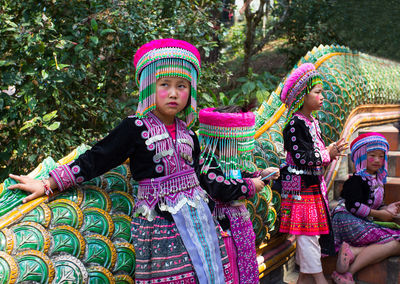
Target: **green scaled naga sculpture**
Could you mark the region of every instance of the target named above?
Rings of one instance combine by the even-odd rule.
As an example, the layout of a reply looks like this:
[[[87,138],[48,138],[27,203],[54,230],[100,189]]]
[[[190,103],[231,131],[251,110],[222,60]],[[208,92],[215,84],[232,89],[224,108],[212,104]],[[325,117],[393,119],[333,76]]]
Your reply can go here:
[[[21,200],[27,195],[19,190],[11,191],[6,188],[15,181],[8,179],[0,186],[1,193],[0,206],[2,212],[2,218],[0,222],[0,276],[0,283],[18,283],[26,281],[36,283],[134,283],[134,272],[136,261],[135,250],[131,242],[131,218],[135,204],[133,191],[135,184],[130,178],[129,166],[121,165],[111,171],[80,186],[61,193],[55,194],[49,201],[47,197],[39,198],[23,205]],[[80,146],[69,155],[57,163],[51,158],[46,159],[29,175],[35,178],[48,177],[48,173],[58,165],[67,163],[74,159],[87,150],[87,146]]]

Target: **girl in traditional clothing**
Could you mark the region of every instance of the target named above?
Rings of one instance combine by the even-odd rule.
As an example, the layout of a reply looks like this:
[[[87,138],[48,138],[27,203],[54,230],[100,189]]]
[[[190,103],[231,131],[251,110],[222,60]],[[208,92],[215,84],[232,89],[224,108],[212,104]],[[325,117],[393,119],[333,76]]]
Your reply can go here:
[[[346,148],[346,144],[342,139],[325,147],[315,112],[321,108],[323,100],[322,90],[323,90],[321,77],[312,63],[305,63],[292,72],[285,82],[281,95],[281,100],[288,107],[286,124],[283,131],[284,147],[287,152],[286,161],[281,170],[282,190],[281,219],[280,232],[296,235],[296,261],[300,267],[299,277],[296,283],[309,283],[313,280],[317,283],[327,283],[322,271],[321,254],[329,255],[334,254],[333,241],[333,234],[331,233],[327,194],[327,190],[323,175],[324,168]]]
[[[200,56],[198,50],[192,45],[184,41],[171,39],[162,39],[152,41],[142,46],[135,54],[134,63],[136,70],[136,79],[139,86],[139,103],[136,115],[127,117],[105,138],[70,164],[61,166],[50,172],[50,177],[41,181],[22,176],[9,175],[20,183],[9,187],[22,189],[32,193],[23,202],[29,201],[44,194],[51,195],[57,187],[60,191],[98,176],[119,165],[129,158],[132,176],[139,184],[135,213],[132,223],[133,243],[136,253],[135,283],[232,283],[229,261],[221,235],[217,233],[216,226],[207,203],[206,193],[200,186],[196,173],[200,151],[198,140],[194,132],[189,129],[197,117],[196,104],[197,79],[200,75]],[[186,123],[175,116],[182,111],[186,118]]]
[[[213,209],[213,214],[219,222],[223,230],[224,240],[232,267],[234,283],[245,283],[254,284],[259,282],[259,274],[256,256],[255,235],[248,211],[243,203],[236,201],[238,200],[252,197],[264,187],[264,183],[260,178],[268,175],[273,174],[269,179],[275,179],[279,177],[279,169],[272,167],[261,171],[250,173],[248,162],[251,158],[251,152],[254,148],[255,116],[247,107],[228,106],[224,107],[203,109],[199,113],[200,128],[199,129],[202,152],[200,160],[201,172],[199,180],[201,185],[211,197],[210,204]]]
[[[355,283],[352,275],[369,264],[377,263],[390,256],[400,255],[400,226],[396,226],[396,223],[390,223],[400,212],[400,202],[391,203],[387,206],[383,205],[384,190],[387,174],[387,154],[389,147],[388,143],[384,136],[378,133],[371,132],[359,135],[351,144],[351,158],[355,166],[355,173],[344,183],[339,202],[333,212],[332,222],[335,239],[335,247],[339,252],[336,269],[331,276],[336,283]],[[381,223],[378,221],[386,221]]]

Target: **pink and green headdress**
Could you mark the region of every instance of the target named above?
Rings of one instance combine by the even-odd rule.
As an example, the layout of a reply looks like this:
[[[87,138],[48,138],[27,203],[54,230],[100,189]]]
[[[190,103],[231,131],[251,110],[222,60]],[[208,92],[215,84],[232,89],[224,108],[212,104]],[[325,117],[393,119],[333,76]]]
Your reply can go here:
[[[354,139],[350,146],[351,154],[351,158],[354,164],[355,168],[355,174],[364,177],[370,175],[366,172],[367,168],[367,153],[371,151],[378,150],[382,150],[385,154],[385,160],[383,166],[378,170],[377,175],[377,179],[383,183],[386,183],[388,165],[388,161],[387,154],[389,150],[389,145],[386,139],[382,134],[374,132],[370,132],[359,135],[356,139]]]
[[[213,155],[218,148],[218,157],[224,174],[227,178],[231,178],[231,170],[246,170],[248,166],[246,162],[251,159],[251,153],[254,148],[255,120],[255,116],[253,112],[225,113],[214,111],[216,108],[206,108],[199,111],[199,127],[200,141],[202,149],[202,156],[205,160],[201,172],[206,174]]]
[[[293,114],[301,108],[304,102],[304,96],[309,93],[314,86],[318,84],[322,84],[322,80],[319,73],[315,68],[315,66],[311,63],[304,63],[294,70],[286,80],[280,96],[282,102],[287,106],[288,110],[286,123],[290,120]]]
[[[192,126],[197,117],[196,103],[197,97],[197,81],[200,76],[201,70],[201,64],[200,55],[196,47],[185,41],[173,39],[158,39],[145,44],[139,48],[134,57],[134,64],[136,71],[136,81],[139,86],[139,102],[136,114],[138,117],[142,117],[156,108],[156,80],[163,77],[178,77],[186,79],[191,83],[191,92],[190,103],[184,111],[186,122],[188,127]]]

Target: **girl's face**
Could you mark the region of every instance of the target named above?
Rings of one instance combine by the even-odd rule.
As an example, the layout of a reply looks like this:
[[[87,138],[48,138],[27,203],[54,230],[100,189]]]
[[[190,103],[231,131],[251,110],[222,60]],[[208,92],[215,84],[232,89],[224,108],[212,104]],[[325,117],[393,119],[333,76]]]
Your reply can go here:
[[[304,106],[306,106],[308,110],[312,111],[319,110],[322,106],[323,100],[324,98],[322,94],[323,87],[322,84],[316,84],[311,90],[304,98]]]
[[[385,154],[384,151],[380,150],[375,150],[367,153],[367,167],[366,171],[370,174],[374,174],[383,166],[385,158]]]
[[[172,124],[174,120],[176,114],[183,110],[186,107],[190,93],[190,82],[185,79],[177,77],[164,77],[157,80],[156,85],[156,109],[154,112],[157,117],[161,119],[164,123],[168,124]]]

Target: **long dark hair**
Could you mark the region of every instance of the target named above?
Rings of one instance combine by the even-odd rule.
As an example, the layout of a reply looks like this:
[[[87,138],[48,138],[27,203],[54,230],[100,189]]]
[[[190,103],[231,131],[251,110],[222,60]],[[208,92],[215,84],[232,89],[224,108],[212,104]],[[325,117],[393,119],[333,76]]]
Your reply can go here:
[[[257,105],[257,100],[255,99],[253,99],[249,101],[244,103],[242,106],[236,105],[231,105],[218,107],[214,109],[214,112],[227,113],[242,113],[252,111]]]

